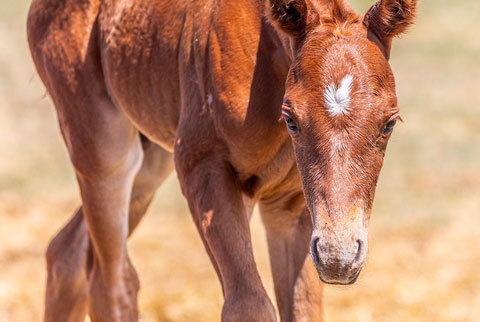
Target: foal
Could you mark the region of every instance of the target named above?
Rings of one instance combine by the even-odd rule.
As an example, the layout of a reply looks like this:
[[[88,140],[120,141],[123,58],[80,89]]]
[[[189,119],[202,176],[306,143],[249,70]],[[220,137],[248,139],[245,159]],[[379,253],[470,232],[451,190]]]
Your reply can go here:
[[[50,244],[47,253],[48,274],[45,321],[82,321],[88,312],[93,321],[134,321],[138,319],[137,305],[138,279],[127,252],[127,239],[144,214],[157,188],[174,168],[205,247],[222,285],[225,301],[222,311],[222,321],[276,321],[275,310],[263,287],[253,257],[248,221],[254,204],[258,204],[266,230],[279,314],[282,321],[313,321],[322,319],[322,282],[336,284],[351,284],[357,279],[367,254],[367,229],[376,185],[387,143],[399,114],[393,76],[388,63],[392,39],[413,23],[417,0],[380,0],[363,16],[356,15],[343,0],[196,0],[111,0],[33,0],[28,18],[28,39],[36,67],[56,107],[60,126],[79,184],[83,205]]]

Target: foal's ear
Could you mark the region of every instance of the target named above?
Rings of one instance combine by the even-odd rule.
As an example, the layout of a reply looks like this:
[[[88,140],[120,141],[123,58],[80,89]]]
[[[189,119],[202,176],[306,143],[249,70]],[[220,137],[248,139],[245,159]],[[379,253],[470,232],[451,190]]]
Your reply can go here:
[[[377,43],[387,59],[389,59],[392,39],[399,34],[405,31],[414,21],[416,16],[417,0],[379,0],[376,4],[371,7],[364,17],[364,23],[367,27],[369,33],[368,38]]]
[[[307,3],[307,0],[267,0],[267,14],[270,21],[279,28],[291,36],[297,41],[305,36],[308,30],[307,30],[312,21],[318,20],[318,15],[315,11],[311,9]]]

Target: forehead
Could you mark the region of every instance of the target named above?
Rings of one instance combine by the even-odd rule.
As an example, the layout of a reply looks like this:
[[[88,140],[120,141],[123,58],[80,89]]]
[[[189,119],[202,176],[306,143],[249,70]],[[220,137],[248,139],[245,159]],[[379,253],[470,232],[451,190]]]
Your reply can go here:
[[[305,87],[327,88],[332,83],[339,84],[345,76],[350,75],[354,77],[354,86],[358,90],[380,95],[384,92],[394,93],[395,89],[393,74],[388,63],[376,45],[367,38],[366,32],[359,24],[340,27],[333,26],[320,28],[309,35],[297,57],[293,70],[295,74],[296,81],[302,82]]]
[[[295,61],[289,81],[290,91],[287,86],[288,97],[293,100],[298,100],[305,104],[299,109],[308,110],[310,115],[312,109],[323,111],[323,113],[312,113],[319,116],[323,115],[332,118],[350,110],[350,119],[364,119],[369,115],[375,114],[379,120],[392,109],[396,107],[396,100],[394,79],[390,66],[376,45],[366,38],[366,33],[359,27],[352,27],[348,30],[338,31],[334,29],[321,29],[312,33],[306,40]]]

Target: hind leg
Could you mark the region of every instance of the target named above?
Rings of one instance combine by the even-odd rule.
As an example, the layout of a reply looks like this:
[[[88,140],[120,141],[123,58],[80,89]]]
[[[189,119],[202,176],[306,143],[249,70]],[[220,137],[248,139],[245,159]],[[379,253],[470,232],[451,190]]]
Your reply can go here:
[[[83,321],[87,313],[88,284],[87,273],[87,261],[89,249],[89,238],[86,224],[83,217],[83,211],[80,207],[72,218],[50,243],[47,252],[47,265],[48,273],[45,309],[45,321]],[[142,143],[144,154],[142,166],[134,181],[129,210],[129,234],[131,234],[144,215],[157,189],[173,170],[173,162],[171,153],[145,139]]]
[[[139,285],[137,276],[129,258],[126,244],[129,233],[129,210],[134,179],[141,168],[144,155],[139,134],[126,117],[111,101],[105,92],[79,87],[72,91],[68,88],[62,91],[62,83],[57,83],[58,87],[50,91],[55,103],[61,128],[76,174],[82,200],[82,211],[88,230],[92,252],[90,270],[88,276],[88,309],[92,321],[138,321],[137,296]]]
[[[130,205],[129,226],[129,235],[133,232],[146,212],[153,198],[156,191],[165,180],[174,170],[173,154],[165,150],[159,146],[145,139],[141,141],[144,152],[144,157],[142,166],[134,181]]]
[[[45,300],[45,312],[44,321],[51,322],[59,320],[71,322],[84,321],[87,311],[88,286],[86,266],[87,268],[87,252],[89,241],[87,227],[83,217],[82,209],[79,208],[64,228],[53,238],[48,247],[46,255],[47,261],[47,284]]]

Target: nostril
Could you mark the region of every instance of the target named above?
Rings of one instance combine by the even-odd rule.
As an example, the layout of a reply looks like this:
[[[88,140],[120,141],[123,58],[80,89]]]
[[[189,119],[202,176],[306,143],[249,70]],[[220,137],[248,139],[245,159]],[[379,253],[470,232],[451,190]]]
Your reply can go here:
[[[310,250],[312,258],[315,264],[319,265],[320,264],[320,260],[318,252],[318,246],[319,238],[316,238],[312,240]]]
[[[357,252],[354,260],[355,262],[359,260],[361,255],[363,244],[361,240],[357,239],[356,244],[357,242]]]

